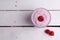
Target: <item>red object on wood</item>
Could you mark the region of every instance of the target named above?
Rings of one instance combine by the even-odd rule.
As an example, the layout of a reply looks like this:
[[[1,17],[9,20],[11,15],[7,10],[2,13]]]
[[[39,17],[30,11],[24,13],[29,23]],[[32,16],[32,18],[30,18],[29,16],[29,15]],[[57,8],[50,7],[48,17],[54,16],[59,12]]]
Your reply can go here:
[[[47,29],[46,28],[45,33],[51,36],[54,36],[54,31],[49,31],[51,30]]]
[[[47,29],[46,28],[45,33],[49,34],[51,32],[49,31],[51,30]]]
[[[54,32],[52,31],[50,31],[49,35],[52,36],[54,36]]]

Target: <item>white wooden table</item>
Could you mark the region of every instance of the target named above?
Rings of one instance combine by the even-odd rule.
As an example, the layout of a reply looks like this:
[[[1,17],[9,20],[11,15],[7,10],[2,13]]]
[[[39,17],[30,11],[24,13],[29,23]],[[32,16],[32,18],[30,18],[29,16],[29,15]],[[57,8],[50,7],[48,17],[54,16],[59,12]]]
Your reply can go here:
[[[49,25],[60,25],[60,17],[59,19],[60,15],[60,0],[0,0],[0,26],[23,26],[21,25],[26,26],[26,25],[31,26],[32,24],[32,23],[30,19],[31,13],[32,15],[32,10],[36,9],[37,8],[42,8],[40,7],[45,8],[48,10],[49,10],[49,11],[51,14],[51,21]]]
[[[33,10],[37,8],[41,8],[39,7],[46,8],[48,11],[49,9],[49,11],[51,14],[51,21],[49,25],[47,26],[60,26],[60,0],[0,0],[0,26],[17,26],[15,27],[0,27],[0,40],[60,40],[60,35],[59,37],[60,33],[60,28],[58,27],[51,27],[43,28],[29,27],[16,27],[19,26],[33,26],[33,25],[30,18]],[[46,30],[47,28],[53,30],[54,30],[55,34],[55,36],[53,37],[51,37],[45,34],[44,32],[45,28]]]
[[[8,28],[4,27],[6,28],[1,27],[0,30],[0,40],[59,40],[60,38],[60,28],[54,27],[55,28],[51,27],[43,28],[31,27],[6,27]],[[54,31],[55,35],[53,37],[48,35],[44,32],[46,30],[44,29],[49,29]]]

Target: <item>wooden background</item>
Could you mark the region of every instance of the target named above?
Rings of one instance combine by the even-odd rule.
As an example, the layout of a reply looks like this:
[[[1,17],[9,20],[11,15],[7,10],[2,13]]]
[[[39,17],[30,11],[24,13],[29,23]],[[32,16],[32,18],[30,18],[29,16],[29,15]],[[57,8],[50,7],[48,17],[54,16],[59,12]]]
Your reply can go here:
[[[59,29],[60,25],[60,0],[0,0],[0,40],[60,40],[60,27]],[[32,27],[33,25],[31,21],[31,15],[33,10],[37,8],[45,8],[50,12],[51,16],[51,21],[49,25],[48,24],[49,27],[44,28]],[[52,37],[45,34],[44,31],[45,29],[49,29],[54,31],[55,35]]]
[[[37,8],[46,8],[48,11],[49,9],[49,11],[51,15],[51,21],[49,25],[47,26],[60,26],[60,0],[0,0],[0,26],[33,26],[33,25],[30,18],[33,10]]]

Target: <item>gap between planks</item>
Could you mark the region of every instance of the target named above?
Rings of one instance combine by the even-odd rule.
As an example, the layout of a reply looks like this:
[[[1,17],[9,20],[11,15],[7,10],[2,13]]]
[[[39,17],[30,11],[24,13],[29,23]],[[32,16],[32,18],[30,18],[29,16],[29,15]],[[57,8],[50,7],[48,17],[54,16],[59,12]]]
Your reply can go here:
[[[34,11],[32,10],[0,10],[1,11]],[[60,11],[60,10],[47,10],[50,11]]]
[[[35,27],[33,26],[0,26],[1,27]],[[52,26],[46,26],[49,27],[60,27],[60,25],[58,26],[54,26],[56,25]]]

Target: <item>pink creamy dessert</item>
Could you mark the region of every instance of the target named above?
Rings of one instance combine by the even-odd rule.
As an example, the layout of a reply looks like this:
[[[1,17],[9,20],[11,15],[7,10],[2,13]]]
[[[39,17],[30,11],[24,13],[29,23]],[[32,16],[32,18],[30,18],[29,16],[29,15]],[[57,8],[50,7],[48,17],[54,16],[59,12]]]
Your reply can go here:
[[[38,8],[34,10],[32,14],[31,19],[34,25],[38,27],[46,27],[49,23],[51,19],[51,15],[50,15],[49,11],[43,8]]]

